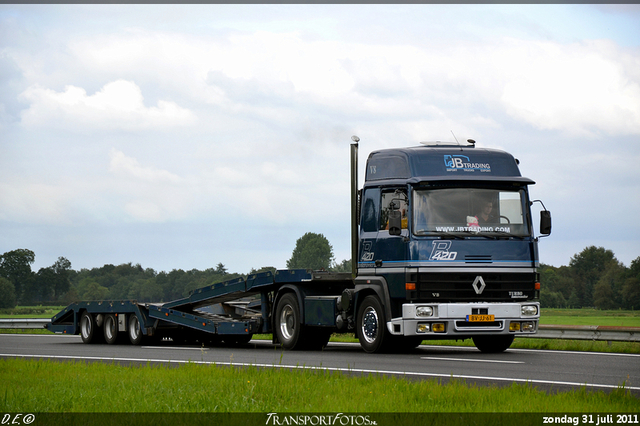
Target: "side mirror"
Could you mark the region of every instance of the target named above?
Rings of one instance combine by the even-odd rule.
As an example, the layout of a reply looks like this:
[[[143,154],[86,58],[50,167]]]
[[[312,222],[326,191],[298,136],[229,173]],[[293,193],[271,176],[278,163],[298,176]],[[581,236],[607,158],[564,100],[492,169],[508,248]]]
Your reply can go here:
[[[401,212],[397,210],[389,210],[389,234],[397,236],[401,235],[401,231],[402,221]]]
[[[552,226],[551,215],[550,211],[546,210],[542,211],[540,211],[540,234],[543,235],[549,235],[551,232]]]

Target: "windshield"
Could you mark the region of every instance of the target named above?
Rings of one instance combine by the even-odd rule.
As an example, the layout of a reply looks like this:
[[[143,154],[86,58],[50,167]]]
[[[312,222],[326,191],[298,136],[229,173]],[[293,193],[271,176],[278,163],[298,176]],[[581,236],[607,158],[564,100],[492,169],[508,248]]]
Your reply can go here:
[[[523,190],[490,189],[478,188],[441,188],[437,189],[415,190],[413,194],[413,230],[416,235],[450,234],[459,235],[464,234],[497,236],[504,235],[523,237],[529,235],[527,222],[523,212],[523,199],[525,194]]]

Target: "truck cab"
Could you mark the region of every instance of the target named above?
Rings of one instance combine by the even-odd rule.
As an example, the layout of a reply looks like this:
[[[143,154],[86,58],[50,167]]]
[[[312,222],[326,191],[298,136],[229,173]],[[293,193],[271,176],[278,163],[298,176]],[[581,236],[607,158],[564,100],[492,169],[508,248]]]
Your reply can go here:
[[[516,336],[537,331],[540,312],[537,239],[534,235],[528,188],[534,181],[521,176],[516,158],[501,150],[476,148],[474,142],[464,146],[432,144],[409,148],[372,151],[367,160],[364,185],[360,191],[357,271],[355,281],[355,291],[357,302],[356,330],[361,344],[366,351],[377,352],[392,346],[415,346],[423,340],[472,339],[478,348],[487,352],[499,352],[508,348]],[[544,214],[542,234],[550,232],[550,223]]]

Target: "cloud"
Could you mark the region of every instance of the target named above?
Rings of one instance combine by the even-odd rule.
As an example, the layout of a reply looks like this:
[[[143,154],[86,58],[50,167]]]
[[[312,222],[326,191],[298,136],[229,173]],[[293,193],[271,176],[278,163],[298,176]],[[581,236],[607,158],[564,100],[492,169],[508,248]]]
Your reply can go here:
[[[314,197],[309,197],[304,190],[309,181],[301,176],[315,167],[310,164],[288,165],[249,157],[242,166],[229,167],[225,162],[218,162],[205,169],[195,169],[193,174],[181,176],[170,171],[147,165],[117,149],[111,149],[109,167],[110,176],[103,187],[108,188],[102,196],[109,199],[119,215],[124,215],[126,220],[144,223],[161,223],[185,220],[204,220],[223,221],[229,225],[241,227],[243,221],[249,219],[253,222],[270,221],[281,223],[300,220],[301,216],[305,218],[318,218],[323,201],[318,199],[323,189],[314,188]],[[315,181],[321,174],[315,173]]]
[[[73,85],[58,93],[34,84],[22,96],[32,104],[22,117],[29,124],[56,122],[65,117],[101,128],[143,128],[195,125],[195,109],[200,116],[211,105],[221,117],[243,117],[288,126],[310,116],[324,115],[333,120],[352,123],[368,121],[374,132],[387,132],[387,118],[399,120],[399,127],[412,129],[409,135],[421,139],[438,127],[444,132],[472,123],[472,133],[487,127],[493,129],[500,115],[506,115],[530,126],[547,130],[558,130],[573,135],[593,135],[599,133],[640,134],[640,57],[636,50],[619,46],[610,41],[596,40],[568,43],[510,38],[476,41],[451,39],[414,43],[405,40],[392,42],[321,39],[295,31],[219,31],[205,35],[189,32],[156,31],[137,28],[70,41],[68,51],[74,65],[85,75],[97,75],[114,81],[90,97]],[[151,97],[169,96],[190,108],[159,100],[156,107],[144,107],[140,89],[131,81],[145,81],[145,87],[155,88],[164,95],[149,93]],[[28,56],[22,55],[19,62],[23,69],[28,68]],[[197,122],[202,127],[219,117],[208,117]],[[50,81],[46,75],[36,75],[37,81]]]
[[[109,171],[111,176],[108,180],[110,189],[104,196],[110,198],[114,204],[120,208],[120,214],[124,213],[128,220],[157,223],[180,220],[187,218],[191,215],[190,211],[194,198],[193,179],[182,177],[174,173],[152,166],[144,166],[135,158],[127,156],[121,151],[112,148],[109,154]]]
[[[69,189],[56,184],[28,182],[15,182],[11,184],[0,182],[0,198],[2,202],[2,209],[0,209],[0,221],[9,221],[21,224],[27,223],[40,225],[44,224],[49,225],[70,225],[72,221],[68,214],[68,207],[73,198],[73,194]]]
[[[529,42],[524,47],[521,41],[513,41],[513,50],[510,56],[512,76],[504,87],[502,99],[510,115],[527,122],[540,129],[559,130],[573,134],[592,135],[598,132],[605,132],[612,135],[631,134],[640,134],[640,73],[640,57],[624,52],[613,43],[604,41],[595,41],[564,45],[548,42]]]
[[[99,130],[106,129],[142,130],[152,128],[167,128],[194,124],[196,117],[192,112],[172,102],[159,100],[156,107],[146,107],[141,90],[134,82],[123,80],[116,80],[105,85],[100,91],[88,96],[84,89],[68,84],[63,92],[57,92],[36,84],[29,87],[20,95],[20,99],[30,104],[29,108],[22,112],[21,119],[23,125],[29,127],[63,128],[70,131],[79,128]]]
[[[179,176],[168,171],[151,167],[144,167],[134,158],[128,157],[120,150],[112,149],[109,155],[110,159],[109,171],[118,174],[152,183],[179,183],[183,181]]]

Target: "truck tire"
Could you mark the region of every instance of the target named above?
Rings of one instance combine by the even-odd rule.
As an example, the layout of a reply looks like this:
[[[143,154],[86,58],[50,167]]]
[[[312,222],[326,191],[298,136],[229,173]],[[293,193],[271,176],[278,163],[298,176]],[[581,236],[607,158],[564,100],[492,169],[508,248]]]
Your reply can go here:
[[[81,337],[83,342],[88,344],[93,343],[100,343],[102,340],[102,334],[99,329],[97,325],[95,317],[87,311],[84,311],[81,317],[80,322],[80,331]]]
[[[113,314],[109,314],[105,316],[103,327],[104,331],[104,339],[107,344],[113,344],[117,343],[118,337],[118,324],[116,316]]]
[[[134,345],[141,345],[143,341],[144,337],[139,320],[136,314],[134,313],[129,316],[127,323],[127,329],[130,342]]]
[[[385,314],[382,305],[377,296],[369,295],[363,301],[358,310],[357,321],[357,333],[359,341],[364,351],[368,353],[375,353],[387,351],[392,337],[386,328]]]
[[[508,349],[514,340],[515,335],[489,335],[487,336],[474,336],[472,339],[476,347],[481,351],[485,353],[498,353],[503,352]]]
[[[279,301],[276,309],[275,318],[275,332],[278,340],[283,348],[288,349],[299,349],[303,346],[301,336],[302,328],[299,305],[297,298],[294,293],[287,293]]]

